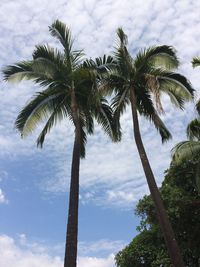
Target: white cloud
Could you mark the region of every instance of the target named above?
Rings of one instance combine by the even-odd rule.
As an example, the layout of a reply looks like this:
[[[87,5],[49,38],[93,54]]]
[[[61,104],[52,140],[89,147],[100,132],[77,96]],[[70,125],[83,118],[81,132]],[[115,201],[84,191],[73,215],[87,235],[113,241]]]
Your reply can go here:
[[[114,255],[112,254],[110,255],[109,256],[105,258],[89,257],[80,257],[78,260],[78,267],[113,267],[115,266],[114,261]]]
[[[102,239],[97,241],[91,242],[79,242],[79,248],[78,250],[80,255],[82,256],[93,255],[93,256],[98,255],[107,255],[116,253],[120,250],[126,245],[124,241],[120,240],[115,240],[115,241],[104,239]]]
[[[29,243],[25,235],[21,234],[18,238],[18,241],[6,235],[0,235],[0,266],[5,267],[9,267],[13,266],[18,267],[63,267],[62,259],[58,256],[52,256],[49,250],[49,247],[44,246],[39,243],[34,243],[35,245],[33,247],[33,243]],[[115,254],[111,253],[104,257],[91,257],[86,255],[78,257],[78,267],[114,267],[114,255]],[[88,255],[92,252],[97,251],[97,245],[102,246],[105,250],[109,252],[113,250],[120,249],[122,244],[121,241],[114,241],[102,240],[92,243],[88,244],[83,242],[82,244],[89,248]],[[36,245],[38,247],[36,250]],[[39,249],[42,247],[44,249]]]
[[[196,1],[152,0],[146,1],[144,6],[143,1],[99,0],[62,0],[42,1],[20,0],[16,2],[10,0],[1,1],[0,13],[0,46],[1,50],[0,61],[3,66],[30,57],[35,45],[39,43],[49,43],[55,46],[55,43],[48,33],[48,25],[58,18],[65,22],[72,30],[77,48],[84,48],[88,56],[101,55],[106,52],[111,52],[116,38],[115,31],[117,27],[122,26],[129,37],[129,48],[134,53],[139,49],[150,45],[163,44],[174,45],[178,52],[179,57],[182,63],[181,70],[192,82],[195,88],[199,90],[199,69],[193,70],[190,63],[192,57],[200,54],[200,20],[199,16],[200,2]],[[148,191],[143,172],[133,140],[130,111],[127,112],[122,119],[124,133],[123,141],[117,145],[111,144],[109,140],[104,137],[98,128],[94,137],[89,137],[87,149],[87,158],[81,164],[81,198],[82,203],[92,202],[98,205],[115,206],[129,206]],[[7,85],[2,82],[0,94],[1,107],[0,112],[0,157],[18,159],[25,156],[36,158],[39,153],[45,157],[45,153],[52,156],[51,164],[55,169],[56,177],[52,178],[48,170],[43,170],[50,179],[48,183],[48,190],[58,192],[67,190],[67,185],[69,181],[72,143],[73,139],[73,131],[72,127],[67,131],[63,125],[54,130],[47,140],[45,149],[41,152],[35,148],[35,135],[22,141],[18,134],[12,129],[17,114],[33,93],[39,89],[30,83],[23,83],[19,85]],[[185,138],[185,124],[190,120],[194,112],[190,104],[186,112],[176,111],[166,102],[166,112],[165,121],[174,134],[174,140],[163,146],[155,130],[144,120],[140,120],[145,145],[159,185],[163,178],[163,172],[168,166],[170,159],[170,150],[174,143]],[[47,188],[46,182],[43,190]]]
[[[4,193],[0,187],[0,204],[7,204],[8,202],[8,200],[6,198]]]
[[[0,238],[0,266],[5,267],[9,267],[13,266],[20,267],[41,267],[39,266],[48,267],[60,267],[62,266],[62,262],[60,258],[58,257],[52,257],[47,254],[40,253],[35,253],[30,250],[21,249],[16,243],[14,239],[5,235],[1,235]]]

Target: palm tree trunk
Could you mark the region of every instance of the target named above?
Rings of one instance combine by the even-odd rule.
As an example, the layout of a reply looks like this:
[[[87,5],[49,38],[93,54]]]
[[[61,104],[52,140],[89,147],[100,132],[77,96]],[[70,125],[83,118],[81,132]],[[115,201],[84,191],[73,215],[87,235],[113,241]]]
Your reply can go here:
[[[76,93],[72,92],[72,104],[71,106],[72,110],[72,114],[75,126],[75,137],[73,151],[71,171],[70,194],[69,198],[69,202],[68,219],[67,226],[66,243],[65,248],[64,267],[76,267],[77,261],[77,256],[78,234],[78,217],[79,195],[79,178],[80,156],[80,128],[78,116],[77,111],[77,105],[76,101],[75,94]]]
[[[137,112],[136,105],[136,98],[134,90],[132,88],[130,97],[131,103],[133,123],[134,132],[134,136],[136,144],[142,164],[147,181],[150,191],[155,207],[160,227],[163,233],[165,241],[171,260],[172,265],[175,267],[185,267],[184,263],[172,228],[167,214],[162,201],[161,196],[156,183],[155,178],[150,165],[144,146],[142,141],[140,132]]]
[[[76,133],[74,144],[72,161],[71,174],[70,192],[69,201],[68,219],[67,228],[66,243],[65,250],[64,267],[76,267],[77,254],[78,232],[78,213],[79,191],[79,177],[80,155],[80,148],[78,135]]]

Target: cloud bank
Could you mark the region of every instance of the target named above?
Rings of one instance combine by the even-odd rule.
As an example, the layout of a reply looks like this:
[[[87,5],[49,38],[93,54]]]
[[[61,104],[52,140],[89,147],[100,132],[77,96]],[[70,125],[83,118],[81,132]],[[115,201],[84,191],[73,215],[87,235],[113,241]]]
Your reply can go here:
[[[44,246],[38,243],[29,243],[25,235],[20,235],[17,240],[9,236],[5,235],[0,235],[0,266],[5,267],[9,267],[13,266],[18,267],[62,267],[63,263],[60,256],[52,256],[49,250],[49,248]],[[102,257],[98,257],[80,256],[78,259],[78,267],[114,267],[114,254],[110,253],[108,256]],[[101,245],[104,250],[109,251],[121,247],[121,246],[119,241],[110,242],[107,240],[102,240],[92,244],[81,243],[89,248],[89,255],[91,252],[98,251],[97,246]]]

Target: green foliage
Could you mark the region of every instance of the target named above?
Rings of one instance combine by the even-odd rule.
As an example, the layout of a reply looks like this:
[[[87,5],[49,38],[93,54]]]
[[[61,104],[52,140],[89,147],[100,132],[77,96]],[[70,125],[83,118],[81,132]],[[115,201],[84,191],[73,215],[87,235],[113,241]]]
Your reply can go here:
[[[187,136],[189,140],[195,140],[200,141],[200,121],[199,119],[195,119],[193,120],[188,124],[187,129]]]
[[[194,57],[192,61],[192,63],[193,67],[197,67],[200,66],[200,58],[198,57]]]
[[[169,169],[166,173],[164,181],[160,190],[163,200],[171,221],[172,225],[186,264],[189,267],[198,267],[200,263],[200,198],[195,181],[196,164],[192,161],[186,161],[180,166],[171,165]],[[146,196],[139,201],[136,210],[136,214],[141,217],[140,227],[138,227],[139,233],[128,246],[116,255],[116,262],[118,267],[135,267],[140,266],[153,267],[158,267],[162,266],[169,267],[170,265],[168,256],[164,241],[158,225],[154,206],[150,196]]]
[[[199,118],[193,120],[188,124],[187,129],[187,136],[189,140],[187,141],[183,141],[177,144],[172,150],[172,156],[173,164],[178,166],[179,165],[180,166],[187,160],[194,163],[196,167],[196,171],[195,176],[197,186],[200,193],[200,156],[199,158],[200,152],[200,122]],[[197,112],[199,113],[199,102],[200,104],[199,100],[196,105]]]

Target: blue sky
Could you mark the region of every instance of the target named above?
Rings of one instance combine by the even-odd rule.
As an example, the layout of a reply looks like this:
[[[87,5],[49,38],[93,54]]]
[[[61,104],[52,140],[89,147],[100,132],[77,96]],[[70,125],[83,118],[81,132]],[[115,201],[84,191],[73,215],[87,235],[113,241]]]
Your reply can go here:
[[[73,129],[69,122],[63,122],[50,133],[42,150],[36,148],[36,138],[40,128],[31,136],[22,141],[13,125],[18,112],[39,88],[27,81],[20,84],[6,84],[1,79],[0,102],[0,259],[0,267],[15,267],[62,267],[68,203],[68,194],[73,136]],[[133,54],[140,48],[161,44],[173,45],[176,49],[181,62],[180,72],[186,75],[191,81],[194,87],[198,91],[200,74],[199,69],[193,70],[190,62],[192,57],[200,54],[200,20],[199,15],[200,1],[183,0],[179,1],[168,0],[125,1],[115,0],[56,0],[49,1],[31,0],[1,0],[0,7],[0,67],[13,63],[17,61],[30,58],[35,45],[47,43],[60,48],[48,32],[48,27],[55,19],[59,19],[69,26],[75,38],[75,48],[84,48],[88,57],[93,57],[112,52],[116,39],[115,30],[121,25],[129,37],[129,47]],[[137,153],[132,134],[130,110],[128,108],[122,119],[123,133],[123,141],[119,144],[112,144],[97,126],[95,135],[88,138],[86,159],[81,162],[80,187],[79,252],[78,267],[114,267],[113,255],[128,243],[136,234],[136,228],[138,221],[134,214],[134,208],[139,198],[149,193]],[[174,144],[185,139],[185,125],[194,115],[194,105],[188,104],[184,112],[178,111],[171,106],[168,98],[163,97],[166,112],[164,119],[175,138],[163,146],[156,131],[148,122],[140,118],[143,138],[158,184],[162,183],[164,170],[168,167],[170,160],[170,151]]]

